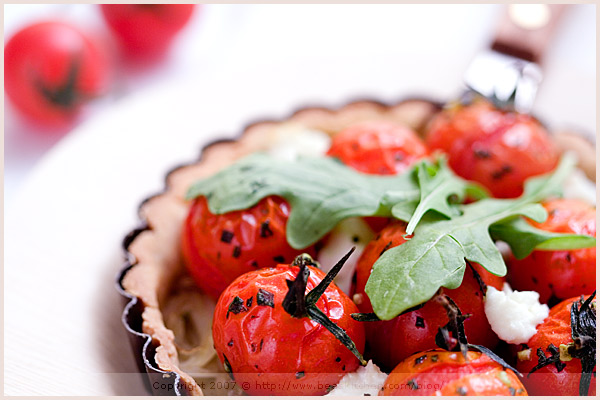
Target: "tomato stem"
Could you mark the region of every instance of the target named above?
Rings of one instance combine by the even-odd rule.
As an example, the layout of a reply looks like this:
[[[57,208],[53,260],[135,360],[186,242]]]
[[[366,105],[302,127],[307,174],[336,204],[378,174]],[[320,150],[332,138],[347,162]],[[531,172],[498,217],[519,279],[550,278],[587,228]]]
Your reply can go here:
[[[306,266],[315,266],[317,265],[311,257],[307,254],[303,254],[297,257],[292,264],[292,266],[298,266],[300,269],[294,281],[287,280],[288,291],[282,303],[284,310],[292,316],[296,318],[308,317],[326,328],[338,340],[356,356],[362,365],[366,365],[366,362],[349,335],[341,328],[328,318],[315,304],[333,281],[345,263],[357,247],[352,247],[348,253],[342,257],[317,286],[305,296],[304,295],[310,270]]]

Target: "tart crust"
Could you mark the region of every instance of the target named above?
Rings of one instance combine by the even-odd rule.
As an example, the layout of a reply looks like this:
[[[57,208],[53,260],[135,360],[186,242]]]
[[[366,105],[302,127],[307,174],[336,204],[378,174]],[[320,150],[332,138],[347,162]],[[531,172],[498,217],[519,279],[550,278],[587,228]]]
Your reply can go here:
[[[123,313],[123,323],[131,335],[135,351],[142,354],[140,366],[147,371],[151,382],[167,382],[167,385],[152,385],[154,394],[202,395],[201,389],[192,377],[180,369],[174,334],[165,325],[160,307],[172,290],[174,283],[185,271],[180,251],[180,239],[181,229],[190,205],[184,198],[188,187],[197,180],[211,175],[246,155],[255,151],[266,150],[273,139],[274,132],[286,125],[299,125],[305,128],[325,132],[331,136],[347,127],[359,122],[382,120],[408,125],[421,134],[430,118],[441,109],[441,103],[418,99],[409,99],[390,106],[374,101],[359,101],[348,104],[336,110],[316,107],[301,109],[285,120],[259,122],[248,126],[237,140],[215,141],[204,148],[198,161],[172,170],[167,176],[164,191],[145,200],[139,207],[140,226],[128,235],[123,244],[128,260],[118,279],[118,288],[129,300]],[[589,151],[580,164],[586,165],[595,164],[595,157],[589,161]],[[168,387],[167,392],[154,389]]]

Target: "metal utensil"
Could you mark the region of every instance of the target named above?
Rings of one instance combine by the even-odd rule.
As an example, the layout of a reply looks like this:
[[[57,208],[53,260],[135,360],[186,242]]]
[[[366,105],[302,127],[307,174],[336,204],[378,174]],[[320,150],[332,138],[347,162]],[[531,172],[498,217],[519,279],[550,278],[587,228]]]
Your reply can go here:
[[[484,96],[502,104],[511,104],[517,112],[526,113],[530,111],[533,104],[538,87],[542,80],[542,71],[540,65],[541,58],[549,43],[558,21],[567,6],[563,4],[511,4],[504,8],[503,15],[494,40],[489,48],[476,55],[465,73],[464,80],[468,88]]]

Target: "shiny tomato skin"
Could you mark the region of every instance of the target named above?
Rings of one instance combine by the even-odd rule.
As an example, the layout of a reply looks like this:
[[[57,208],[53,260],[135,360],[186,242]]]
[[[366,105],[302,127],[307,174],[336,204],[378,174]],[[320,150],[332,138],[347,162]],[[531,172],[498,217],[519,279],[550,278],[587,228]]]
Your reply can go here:
[[[187,24],[194,10],[195,4],[100,4],[102,13],[107,23],[117,37],[125,54],[132,59],[150,60],[159,58],[166,52],[175,34]]]
[[[564,251],[535,251],[524,259],[518,260],[512,257],[508,260],[508,279],[514,289],[522,291],[527,290],[533,290],[540,293],[540,301],[545,304],[552,297],[561,300],[593,291],[595,287],[596,275],[596,247]],[[580,200],[568,199],[556,199],[542,203],[549,215],[546,221],[541,223],[529,222],[537,228],[553,232],[583,234],[596,236],[596,215],[595,208]]]
[[[422,308],[409,312],[387,321],[365,322],[368,348],[376,364],[388,370],[413,353],[436,347],[435,338],[438,328],[449,323],[444,307],[431,299]],[[483,294],[472,270],[467,266],[461,286],[454,290],[442,289],[444,293],[453,299],[463,314],[473,314],[464,322],[465,332],[470,343],[483,345],[490,348],[496,345],[498,341],[496,334],[492,331],[484,312]],[[376,239],[367,244],[357,264],[356,271],[356,286],[354,298],[360,310],[365,313],[374,312],[364,289],[372,270],[373,265],[383,251],[403,244],[406,224],[400,221],[394,221],[384,228]],[[477,264],[472,264],[484,282],[500,290],[504,282],[503,278],[492,275]]]
[[[470,351],[467,354],[468,363],[463,357],[462,353],[438,349],[417,353],[409,357],[396,366],[385,382],[379,395],[392,396],[476,396],[493,395],[516,396],[526,396],[527,392],[513,371],[506,369],[482,353]]]
[[[522,193],[524,181],[529,177],[549,172],[555,168],[559,159],[559,153],[545,128],[535,119],[528,115],[499,110],[486,101],[481,100],[465,106],[458,105],[443,111],[432,119],[426,134],[426,142],[431,150],[438,149],[448,154],[450,167],[461,177],[481,183],[496,197],[507,198],[517,197]]]
[[[300,268],[286,265],[279,265],[273,268],[267,268],[247,273],[235,280],[222,294],[215,309],[213,324],[213,336],[215,348],[222,364],[227,359],[236,382],[250,395],[323,395],[347,373],[359,367],[359,360],[325,328],[308,317],[294,318],[282,308],[282,302],[288,290],[286,280],[294,280]],[[358,311],[353,302],[335,284],[331,284],[317,302],[317,307],[348,334],[360,352],[364,351],[364,329],[362,324],[352,319],[350,314]],[[317,285],[325,276],[324,272],[309,266],[310,273],[306,293]],[[260,304],[257,297],[260,290],[273,294],[272,306]],[[235,297],[242,298],[245,310],[227,313]]]
[[[566,366],[559,373],[554,363],[540,369],[527,376],[530,371],[537,365],[538,359],[536,353],[538,348],[542,349],[547,357],[552,355],[547,349],[551,343],[559,349],[561,344],[568,344],[573,342],[571,334],[571,307],[574,302],[579,302],[581,297],[577,296],[563,301],[552,308],[548,316],[537,328],[537,333],[526,343],[530,350],[530,355],[529,359],[518,357],[516,368],[524,375],[523,382],[531,396],[555,396],[560,395],[579,396],[579,384],[582,370],[580,359],[574,359],[565,362]],[[596,380],[594,370],[588,395],[596,396]],[[586,294],[584,298],[589,298]]]
[[[4,74],[5,92],[13,105],[24,117],[42,126],[62,128],[72,125],[80,113],[84,105],[107,90],[110,80],[110,62],[104,49],[97,41],[83,33],[80,29],[68,23],[56,21],[47,21],[33,24],[25,27],[9,39],[4,48]]]
[[[333,140],[327,155],[338,158],[343,163],[359,171],[370,174],[388,175],[400,173],[406,170],[418,160],[426,156],[428,152],[422,140],[410,128],[388,122],[379,121],[375,122],[367,122],[351,126],[336,135]]]
[[[182,240],[182,249],[185,265],[198,286],[204,291],[216,299],[227,286],[237,277],[247,272],[266,267],[270,267],[282,262],[291,262],[299,254],[305,252],[315,255],[314,248],[299,250],[294,249],[286,242],[286,225],[290,210],[288,203],[280,197],[270,196],[263,199],[256,205],[248,209],[217,215],[211,213],[205,197],[199,197],[193,202],[183,227]]]

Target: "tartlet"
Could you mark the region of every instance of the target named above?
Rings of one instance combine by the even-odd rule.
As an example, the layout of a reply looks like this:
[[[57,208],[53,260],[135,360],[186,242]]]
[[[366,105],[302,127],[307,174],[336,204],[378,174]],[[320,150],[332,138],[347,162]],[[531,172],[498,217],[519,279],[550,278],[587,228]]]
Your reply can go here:
[[[166,175],[165,190],[143,201],[139,208],[140,225],[125,238],[123,245],[126,256],[126,263],[118,278],[118,290],[128,300],[121,319],[129,333],[134,352],[141,370],[147,373],[151,391],[155,394],[202,395],[204,391],[185,366],[186,357],[197,357],[193,349],[211,346],[200,357],[206,365],[206,372],[222,372],[219,362],[207,356],[212,350],[212,340],[201,335],[194,338],[174,334],[173,330],[199,329],[194,324],[210,324],[210,320],[188,321],[185,316],[196,308],[212,309],[211,300],[201,295],[186,272],[180,250],[180,232],[190,204],[184,197],[189,186],[198,179],[209,176],[250,153],[268,149],[280,129],[306,129],[324,132],[331,136],[356,123],[378,120],[404,124],[421,133],[432,116],[441,109],[441,103],[418,99],[409,99],[390,106],[374,101],[359,101],[348,104],[336,110],[321,108],[304,108],[282,121],[265,121],[252,124],[245,128],[237,140],[221,140],[204,146],[198,161],[174,169]],[[590,157],[594,160],[594,154],[581,138],[575,136],[573,140],[557,140],[579,153],[580,165],[589,177],[595,176]],[[221,395],[227,392],[214,392]]]

